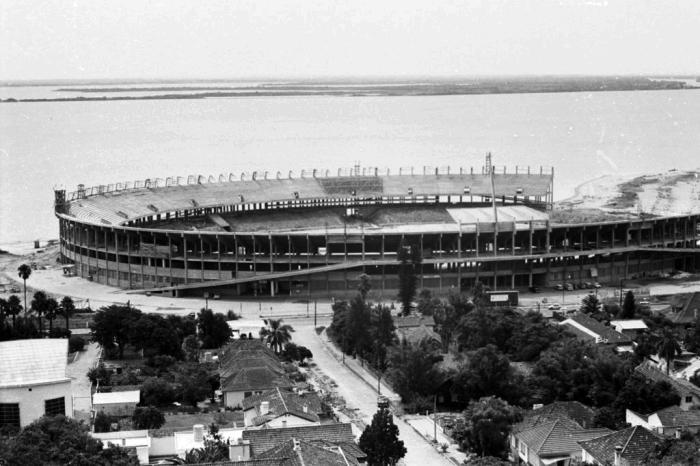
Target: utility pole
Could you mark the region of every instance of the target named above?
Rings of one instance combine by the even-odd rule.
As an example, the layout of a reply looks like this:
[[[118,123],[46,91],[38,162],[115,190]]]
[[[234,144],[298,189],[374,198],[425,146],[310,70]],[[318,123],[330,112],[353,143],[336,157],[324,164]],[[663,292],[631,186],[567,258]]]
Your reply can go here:
[[[318,327],[317,326],[317,302],[318,301],[314,300],[314,328]]]

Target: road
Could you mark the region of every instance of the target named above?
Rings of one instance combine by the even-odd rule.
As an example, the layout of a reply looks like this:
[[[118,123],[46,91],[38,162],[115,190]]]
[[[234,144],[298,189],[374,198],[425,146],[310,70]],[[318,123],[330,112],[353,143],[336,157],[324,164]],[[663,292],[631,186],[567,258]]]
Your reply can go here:
[[[91,384],[87,376],[88,370],[95,366],[99,355],[99,345],[96,343],[91,343],[85,346],[85,351],[78,353],[75,360],[67,366],[67,376],[71,378],[71,388],[73,399],[74,418],[88,420],[90,414],[91,406]]]
[[[370,424],[373,416],[377,409],[377,394],[375,390],[331,355],[324,347],[313,326],[305,325],[295,327],[294,339],[297,343],[308,347],[314,355],[313,360],[323,371],[327,375],[337,383],[337,393],[346,400],[349,409],[357,409],[358,414],[366,424]],[[451,465],[452,463],[405,422],[395,416],[394,421],[399,429],[400,437],[407,449],[407,453],[404,459],[406,465]]]

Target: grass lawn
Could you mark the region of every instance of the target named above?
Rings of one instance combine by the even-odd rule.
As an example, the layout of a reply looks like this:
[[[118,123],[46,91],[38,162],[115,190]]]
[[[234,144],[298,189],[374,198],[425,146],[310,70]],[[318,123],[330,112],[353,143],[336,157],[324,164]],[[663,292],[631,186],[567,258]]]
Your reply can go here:
[[[189,414],[182,413],[176,414],[165,414],[165,423],[160,429],[177,430],[187,430],[191,429],[193,425],[198,424],[208,425],[215,422],[222,428],[229,427],[234,427],[234,422],[239,426],[243,426],[243,411],[227,411],[223,413],[216,412]]]

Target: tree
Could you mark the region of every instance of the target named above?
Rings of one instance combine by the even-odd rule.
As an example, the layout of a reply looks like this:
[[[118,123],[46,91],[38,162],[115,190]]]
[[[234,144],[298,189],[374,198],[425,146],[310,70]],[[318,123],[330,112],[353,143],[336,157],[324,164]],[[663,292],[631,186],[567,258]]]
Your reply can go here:
[[[439,312],[439,309],[444,306],[443,302],[432,294],[431,290],[427,289],[423,289],[418,293],[417,304],[417,309],[420,314],[427,316],[434,315]]]
[[[176,400],[175,391],[170,383],[158,377],[152,377],[145,380],[141,388],[141,401],[142,405],[151,406],[164,406],[170,404]]]
[[[259,335],[276,354],[280,354],[286,344],[292,340],[291,333],[295,331],[290,325],[282,324],[282,319],[270,319],[267,328],[262,328]]]
[[[370,425],[366,427],[361,436],[359,442],[359,448],[367,454],[367,462],[369,466],[382,466],[395,465],[400,459],[404,457],[407,451],[402,440],[399,439],[399,434],[398,427],[394,424],[392,415],[387,405],[380,405],[379,409],[375,414]]]
[[[107,414],[102,411],[96,412],[95,419],[93,424],[94,432],[99,433],[110,432],[112,428],[113,423],[117,422],[116,418]]]
[[[132,416],[133,427],[136,429],[159,429],[165,422],[165,417],[161,411],[152,406],[146,407],[136,407]]]
[[[461,365],[454,377],[454,386],[458,386],[465,401],[477,399],[490,395],[504,397],[514,392],[511,382],[513,375],[508,358],[504,355],[493,345],[489,345],[467,354],[467,362]]]
[[[666,374],[668,375],[676,355],[681,354],[681,348],[672,330],[668,329],[664,329],[660,340],[659,340],[657,349],[660,357],[666,361]]]
[[[118,357],[122,360],[125,347],[130,339],[130,327],[141,317],[141,311],[130,306],[116,305],[111,305],[102,308],[96,313],[90,325],[92,341],[99,343],[105,350],[109,351],[113,349],[116,344],[118,351]]]
[[[358,291],[361,296],[363,301],[366,301],[368,295],[372,287],[371,283],[371,279],[369,275],[363,273],[359,277],[360,282],[358,286]]]
[[[620,315],[620,319],[634,319],[636,311],[636,306],[634,293],[630,290],[628,290],[623,301],[622,310]]]
[[[686,331],[683,341],[684,345],[687,350],[692,352],[696,352],[700,351],[700,315],[695,320],[691,328]]]
[[[470,402],[464,413],[464,428],[458,435],[462,448],[470,450],[481,456],[490,456],[506,459],[507,441],[511,425],[522,420],[519,411],[498,397],[491,396]]]
[[[387,375],[396,391],[402,398],[407,405],[420,401],[421,397],[432,397],[442,382],[443,376],[437,364],[443,359],[441,354],[437,353],[432,347],[429,341],[424,340],[417,344],[411,344],[405,341],[396,347],[390,348],[389,361],[389,367]],[[420,409],[422,406],[414,406]]]
[[[305,359],[309,359],[313,357],[312,352],[307,348],[303,346],[297,345],[293,343],[288,343],[281,354],[282,359],[290,362],[297,361],[300,363],[303,363]]]
[[[45,313],[46,317],[49,321],[49,335],[52,335],[53,331],[53,321],[56,317],[58,315],[59,307],[57,300],[52,297],[47,299]]]
[[[193,362],[199,362],[199,354],[200,342],[196,336],[197,335],[189,335],[184,338],[182,345],[182,349],[184,353],[186,361]]]
[[[49,306],[48,301],[49,298],[47,296],[43,291],[38,291],[34,293],[33,299],[31,303],[31,308],[33,313],[37,315],[39,320],[39,329],[41,334],[43,334],[42,317],[47,311]]]
[[[5,311],[6,314],[12,316],[13,328],[17,329],[16,328],[16,317],[21,313],[22,309],[21,303],[19,299],[16,295],[10,295],[7,300],[7,303]]]
[[[158,355],[168,355],[178,360],[182,357],[181,343],[178,332],[172,325],[170,321],[159,315],[149,314],[141,314],[139,318],[129,324],[129,343],[138,350],[142,350],[145,357],[150,357]]]
[[[26,281],[30,276],[32,274],[32,270],[30,266],[26,264],[22,264],[17,268],[19,277],[23,280],[24,286],[24,308],[26,313],[28,311],[27,302],[27,292]]]
[[[43,417],[27,426],[16,436],[9,439],[0,454],[7,464],[18,465],[53,464],[69,464],[79,466],[97,465],[124,466],[138,465],[138,459],[128,454],[127,450],[112,445],[104,450],[102,442],[89,434],[89,429],[84,423],[59,415],[48,417]]]
[[[232,330],[228,325],[226,318],[223,314],[215,313],[209,309],[201,309],[197,316],[197,321],[203,348],[218,348],[222,346],[228,341],[232,334]]]
[[[92,384],[110,385],[112,372],[104,366],[101,362],[100,364],[88,370],[87,376]]]
[[[64,296],[60,303],[59,310],[59,314],[63,316],[66,322],[66,329],[69,329],[69,319],[75,314],[76,310],[73,300],[70,296]]]
[[[213,463],[227,461],[229,458],[228,443],[224,441],[218,431],[218,426],[212,423],[209,427],[209,434],[204,439],[202,448],[190,450],[186,452],[184,460],[186,465],[187,464]]]
[[[399,262],[398,274],[399,286],[399,292],[398,296],[402,306],[402,314],[407,315],[410,313],[417,288],[417,276],[419,269],[419,265],[422,261],[422,252],[417,245],[410,245],[402,240],[397,251],[397,258]]]
[[[590,293],[584,297],[581,304],[580,311],[581,313],[589,315],[594,315],[598,313],[600,306],[600,302],[595,294]]]

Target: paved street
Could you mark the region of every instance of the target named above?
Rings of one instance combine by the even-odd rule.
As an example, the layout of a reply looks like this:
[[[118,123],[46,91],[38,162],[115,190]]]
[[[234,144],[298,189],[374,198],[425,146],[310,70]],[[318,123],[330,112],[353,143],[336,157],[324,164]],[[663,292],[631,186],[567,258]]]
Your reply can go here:
[[[327,351],[312,326],[295,326],[294,341],[308,347],[314,355],[314,361],[323,371],[338,384],[337,393],[346,400],[349,408],[356,408],[361,418],[366,424],[370,424],[373,416],[377,409],[377,392],[335,358]],[[433,446],[421,437],[412,427],[402,420],[395,417],[394,420],[400,430],[400,437],[403,441],[408,451],[405,460],[405,465],[448,465],[452,463]]]
[[[99,345],[96,343],[91,343],[85,346],[85,351],[79,353],[74,361],[67,366],[67,374],[72,380],[71,387],[73,398],[73,402],[74,416],[79,419],[88,419],[91,408],[91,389],[90,382],[87,376],[87,371],[96,364],[99,353]]]

